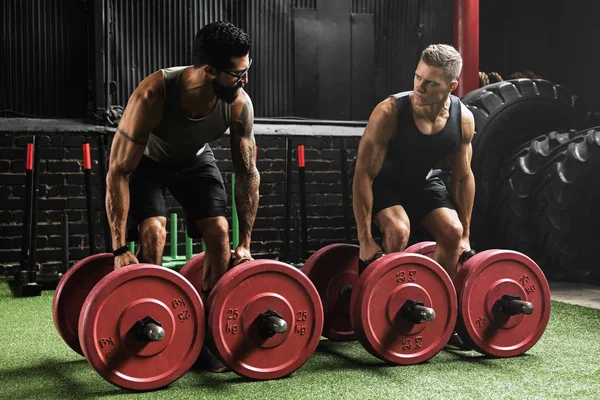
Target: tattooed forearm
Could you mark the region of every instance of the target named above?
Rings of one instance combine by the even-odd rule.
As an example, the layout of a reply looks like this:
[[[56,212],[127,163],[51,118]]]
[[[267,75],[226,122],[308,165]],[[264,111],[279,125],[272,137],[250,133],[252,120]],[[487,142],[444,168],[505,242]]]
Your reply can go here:
[[[259,192],[260,176],[255,166],[250,170],[245,172],[236,177],[236,182],[235,193],[239,224],[240,240],[240,244],[246,247],[250,247],[251,234],[258,207],[259,199]]]
[[[147,143],[147,141],[144,141],[136,139],[131,136],[125,132],[119,127],[118,127],[116,131],[122,136],[128,140],[129,141],[136,144],[145,146]]]
[[[243,107],[238,120],[233,120],[231,140],[232,156],[236,177],[235,194],[238,217],[239,221],[240,241],[240,245],[248,247],[250,246],[251,233],[257,211],[259,199],[259,194],[260,176],[255,164],[255,141],[252,133],[253,121],[253,113],[249,98]]]

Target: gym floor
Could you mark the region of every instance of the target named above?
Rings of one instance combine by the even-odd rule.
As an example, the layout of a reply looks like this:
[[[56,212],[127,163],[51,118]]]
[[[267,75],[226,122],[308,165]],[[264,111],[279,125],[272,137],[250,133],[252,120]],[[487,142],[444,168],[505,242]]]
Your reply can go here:
[[[14,298],[5,279],[0,280],[0,399],[137,398],[167,399],[182,398],[264,399],[327,398],[386,399],[401,398],[430,399],[599,399],[600,392],[600,289],[596,286],[560,284],[551,284],[553,291],[552,314],[545,333],[537,344],[523,356],[505,359],[492,359],[474,352],[457,352],[443,351],[424,364],[412,366],[388,366],[372,356],[357,342],[341,343],[322,340],[317,351],[304,366],[289,377],[273,381],[256,382],[244,379],[232,373],[216,374],[193,369],[166,389],[147,393],[128,392],[111,385],[94,372],[85,359],[73,352],[59,337],[52,320],[52,291],[44,291],[39,298]]]
[[[553,300],[559,301],[571,304],[575,304],[593,308],[600,309],[600,286],[576,283],[556,282],[549,282],[551,290],[551,296]]]

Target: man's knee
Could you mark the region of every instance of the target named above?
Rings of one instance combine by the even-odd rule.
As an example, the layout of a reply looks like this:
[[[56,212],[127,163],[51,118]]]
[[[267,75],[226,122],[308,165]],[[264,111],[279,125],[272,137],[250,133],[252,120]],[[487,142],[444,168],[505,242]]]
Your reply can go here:
[[[449,247],[453,248],[458,246],[462,237],[463,231],[462,225],[459,221],[455,221],[447,224],[441,228],[435,240],[444,247],[449,248]]]
[[[398,252],[403,251],[407,244],[409,239],[410,233],[410,226],[402,221],[395,221],[394,223],[388,224],[384,230],[384,244],[383,242],[384,251],[389,252]]]
[[[144,248],[159,246],[165,243],[166,237],[166,224],[159,218],[148,218],[140,224],[140,240]]]
[[[161,259],[166,237],[166,219],[163,217],[154,217],[144,220],[139,226],[139,234],[140,246],[138,254],[138,258],[140,262],[161,265]]]
[[[202,234],[205,240],[205,242],[218,243],[226,239],[228,239],[229,227],[227,220],[223,217],[216,218],[209,223],[203,225]]]

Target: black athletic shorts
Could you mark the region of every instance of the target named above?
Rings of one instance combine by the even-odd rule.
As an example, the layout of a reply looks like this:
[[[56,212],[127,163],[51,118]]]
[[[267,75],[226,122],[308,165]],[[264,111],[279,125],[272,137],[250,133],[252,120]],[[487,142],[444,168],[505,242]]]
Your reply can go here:
[[[455,204],[448,190],[442,180],[437,177],[428,178],[421,183],[401,184],[396,181],[391,180],[381,177],[377,177],[374,181],[372,186],[373,196],[373,201],[372,216],[385,209],[393,206],[400,205],[404,208],[411,222],[411,225],[417,223],[421,224],[424,218],[432,211],[439,208],[445,208],[456,209]]]
[[[147,218],[159,216],[167,217],[166,188],[185,211],[188,235],[192,238],[200,238],[201,235],[194,222],[206,218],[226,215],[227,197],[223,180],[220,172],[216,164],[212,150],[207,146],[206,150],[200,155],[188,162],[178,165],[170,165],[159,163],[144,155],[131,176],[129,184],[130,196],[130,205],[127,226],[127,241],[134,241],[138,239],[138,225]]]

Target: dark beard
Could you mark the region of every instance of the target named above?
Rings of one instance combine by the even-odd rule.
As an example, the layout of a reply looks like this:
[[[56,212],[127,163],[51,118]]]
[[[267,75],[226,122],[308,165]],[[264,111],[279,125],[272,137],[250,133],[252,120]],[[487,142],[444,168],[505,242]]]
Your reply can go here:
[[[230,104],[237,98],[238,94],[238,89],[242,86],[239,83],[233,87],[229,88],[222,85],[217,82],[216,79],[212,79],[212,84],[213,90],[217,98],[218,98]]]

